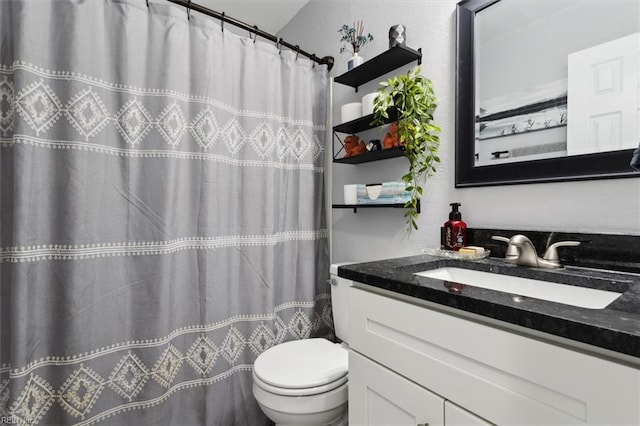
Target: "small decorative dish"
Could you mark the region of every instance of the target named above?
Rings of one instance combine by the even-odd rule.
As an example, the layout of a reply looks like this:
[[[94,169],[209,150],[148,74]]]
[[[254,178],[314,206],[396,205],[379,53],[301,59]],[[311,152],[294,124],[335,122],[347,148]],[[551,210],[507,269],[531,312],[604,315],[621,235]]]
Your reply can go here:
[[[477,260],[487,258],[490,254],[490,250],[485,249],[482,251],[477,251],[474,253],[465,251],[461,252],[457,251],[445,250],[441,248],[422,248],[422,254],[427,255],[443,257],[447,258],[456,259]]]

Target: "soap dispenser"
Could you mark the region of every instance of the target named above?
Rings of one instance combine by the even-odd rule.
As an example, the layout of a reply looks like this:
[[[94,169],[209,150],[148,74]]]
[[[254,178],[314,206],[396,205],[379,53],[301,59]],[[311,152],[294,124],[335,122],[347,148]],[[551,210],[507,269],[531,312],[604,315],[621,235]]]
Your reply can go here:
[[[462,247],[466,245],[467,239],[467,225],[462,219],[461,213],[458,208],[462,204],[455,202],[457,203],[450,203],[451,211],[449,214],[449,220],[444,223],[444,249],[449,250],[457,251]]]

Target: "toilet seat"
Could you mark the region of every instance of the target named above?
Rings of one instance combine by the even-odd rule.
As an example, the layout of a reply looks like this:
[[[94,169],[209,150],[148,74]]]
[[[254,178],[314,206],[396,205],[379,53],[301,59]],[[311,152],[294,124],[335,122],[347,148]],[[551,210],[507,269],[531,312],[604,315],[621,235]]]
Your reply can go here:
[[[348,351],[342,346],[320,338],[314,338],[287,342],[273,347],[262,353],[255,361],[253,374],[257,385],[269,392],[281,395],[301,396],[317,394],[330,391],[346,383],[348,379]]]
[[[254,372],[253,377],[254,382],[257,386],[266,391],[277,395],[286,396],[308,396],[320,394],[328,392],[348,383],[348,375],[346,374],[339,379],[323,385],[306,388],[287,388],[270,385],[261,380]]]

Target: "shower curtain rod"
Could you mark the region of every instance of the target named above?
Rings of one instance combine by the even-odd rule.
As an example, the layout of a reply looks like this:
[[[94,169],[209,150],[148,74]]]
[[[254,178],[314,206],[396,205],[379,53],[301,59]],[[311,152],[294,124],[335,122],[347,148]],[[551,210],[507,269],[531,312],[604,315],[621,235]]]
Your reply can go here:
[[[327,64],[329,72],[334,64],[334,59],[331,55],[320,58],[303,50],[297,45],[293,45],[276,36],[261,30],[256,26],[252,26],[241,21],[218,12],[214,11],[196,3],[190,1],[178,0],[167,0],[170,2],[187,8],[188,15],[191,9],[214,18],[220,19],[221,23],[226,22],[253,33],[255,37],[261,37],[269,40],[275,42],[277,46],[284,46],[320,64]]]

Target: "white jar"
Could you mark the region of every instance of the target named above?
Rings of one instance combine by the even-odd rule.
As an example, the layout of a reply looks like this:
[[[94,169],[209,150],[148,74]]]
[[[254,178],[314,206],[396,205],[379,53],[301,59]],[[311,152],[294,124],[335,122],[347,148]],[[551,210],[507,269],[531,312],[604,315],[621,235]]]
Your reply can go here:
[[[362,103],[352,103],[346,104],[341,107],[341,122],[344,123],[360,118],[362,115]]]
[[[362,98],[362,115],[365,116],[371,114],[373,114],[375,97],[376,98],[378,96],[378,92],[374,92],[366,95]]]

